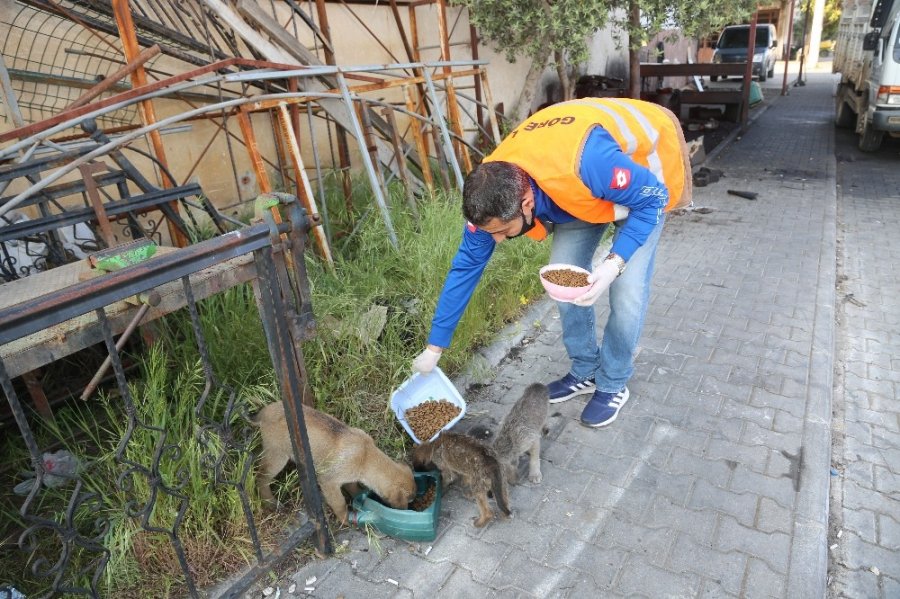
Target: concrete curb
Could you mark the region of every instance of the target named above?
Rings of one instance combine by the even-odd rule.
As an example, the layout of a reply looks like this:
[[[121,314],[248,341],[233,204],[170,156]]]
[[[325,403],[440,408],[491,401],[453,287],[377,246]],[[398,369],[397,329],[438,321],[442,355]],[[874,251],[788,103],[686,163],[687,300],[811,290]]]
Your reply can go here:
[[[532,303],[520,317],[503,328],[497,335],[492,343],[478,350],[470,360],[461,374],[451,380],[463,394],[471,385],[489,382],[494,378],[493,370],[505,359],[511,350],[522,342],[536,326],[541,325],[555,307],[555,302],[546,296]]]
[[[700,167],[713,160],[735,140],[745,132],[743,127],[737,127],[721,142],[701,161],[692,167],[692,171]],[[754,122],[773,104],[765,103],[756,113],[748,117],[747,127]]]
[[[837,220],[836,159],[833,153],[828,159],[831,184],[828,189],[816,292],[816,313],[814,317],[811,352],[800,460],[800,487],[797,494],[797,512],[793,531],[787,582],[787,597],[825,598],[828,566],[828,528],[830,491],[832,403],[835,347]]]

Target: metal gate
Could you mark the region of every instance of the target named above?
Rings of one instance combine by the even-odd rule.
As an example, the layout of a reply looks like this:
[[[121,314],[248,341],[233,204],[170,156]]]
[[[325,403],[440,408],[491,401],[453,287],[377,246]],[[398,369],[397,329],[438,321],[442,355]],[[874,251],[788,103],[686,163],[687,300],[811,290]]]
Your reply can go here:
[[[305,539],[312,537],[319,551],[329,553],[331,548],[301,408],[306,394],[306,372],[300,342],[314,330],[304,252],[310,223],[306,213],[293,196],[267,193],[270,209],[265,210],[264,221],[186,248],[179,249],[95,279],[83,281],[31,301],[0,310],[0,346],[44,330],[81,315],[95,315],[91,322],[108,351],[127,430],[113,456],[119,474],[116,487],[130,497],[125,506],[103,505],[103,497],[84,484],[84,472],[52,473],[42,459],[44,448],[39,445],[5,363],[0,358],[0,380],[33,471],[34,482],[17,511],[21,522],[17,543],[23,559],[29,560],[27,583],[41,587],[42,597],[75,594],[99,597],[101,579],[116,548],[104,545],[110,528],[109,509],[120,509],[139,521],[143,531],[166,536],[182,572],[185,595],[200,596],[183,542],[180,525],[191,504],[187,474],[166,481],[160,474],[160,464],[185,450],[188,443],[202,447],[203,483],[238,494],[254,553],[252,564],[229,580],[220,596],[237,596]],[[251,475],[253,435],[242,398],[213,371],[207,340],[202,330],[191,277],[239,256],[253,256],[244,262],[254,271],[251,280],[295,450],[307,518],[302,518],[271,548],[261,543],[248,492],[248,479]],[[140,418],[107,312],[110,305],[174,282],[180,283],[202,366],[205,385],[193,408],[195,434],[189,439],[170,438],[164,425]],[[56,475],[69,499],[63,509],[50,510],[42,499],[48,485],[43,484]],[[157,441],[153,455],[137,458],[127,452],[130,442],[139,434],[152,434]],[[218,393],[227,398],[225,412],[212,417],[207,400]],[[160,527],[154,512],[161,502],[175,510],[166,527]],[[224,467],[237,460],[244,465],[238,469]]]

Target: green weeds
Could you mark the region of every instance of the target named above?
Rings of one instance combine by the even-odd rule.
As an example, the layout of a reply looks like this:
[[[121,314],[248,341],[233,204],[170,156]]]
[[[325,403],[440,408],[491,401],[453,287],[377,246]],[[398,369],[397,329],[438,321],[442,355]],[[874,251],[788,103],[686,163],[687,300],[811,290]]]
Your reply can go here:
[[[96,494],[98,508],[75,513],[78,526],[92,527],[99,517],[110,521],[102,542],[111,551],[101,584],[100,595],[124,597],[183,595],[184,580],[167,532],[147,532],[145,526],[178,533],[199,586],[206,586],[256,560],[237,484],[246,486],[264,545],[278,540],[283,522],[259,511],[248,453],[226,451],[216,485],[209,459],[226,449],[216,434],[203,434],[203,425],[214,420],[253,435],[246,414],[278,398],[277,385],[251,287],[245,284],[199,302],[200,320],[219,387],[213,387],[199,415],[195,412],[206,383],[192,324],[186,310],[156,322],[157,343],[137,358],[140,373],[130,376],[136,421],[145,425],[130,429],[123,399],[114,389],[87,403],[72,403],[57,412],[57,425],[34,424],[41,448],[60,443],[84,461],[84,490]],[[424,347],[436,301],[464,226],[457,193],[438,194],[420,201],[420,223],[407,214],[404,195],[395,188],[389,202],[400,249],[392,248],[377,208],[352,222],[339,219],[340,205],[330,205],[335,270],[327,270],[310,252],[307,261],[318,335],[302,344],[310,382],[320,409],[370,433],[380,447],[395,458],[402,458],[411,443],[388,408],[390,392],[409,376],[411,359]],[[474,349],[485,343],[542,291],[536,272],[548,259],[549,245],[522,241],[500,244],[440,365],[451,376],[466,364]],[[24,593],[39,592],[29,571],[39,557],[37,550],[28,556],[12,550],[0,555],[0,567]],[[30,512],[62,519],[74,485],[43,491]],[[0,494],[0,531],[24,526],[18,511],[22,498]],[[15,472],[31,469],[17,434],[7,434],[1,449]],[[276,492],[282,502],[299,506],[298,474],[292,471],[282,476]],[[157,494],[153,510],[141,511],[154,492],[154,476],[169,490]],[[228,387],[237,391],[237,409],[228,412]],[[97,557],[86,553],[73,557],[82,567]],[[362,317],[373,310],[385,316],[383,322]],[[148,476],[142,469],[153,464],[157,455],[159,467]],[[92,568],[78,582],[86,585]],[[344,201],[331,193],[329,203]]]

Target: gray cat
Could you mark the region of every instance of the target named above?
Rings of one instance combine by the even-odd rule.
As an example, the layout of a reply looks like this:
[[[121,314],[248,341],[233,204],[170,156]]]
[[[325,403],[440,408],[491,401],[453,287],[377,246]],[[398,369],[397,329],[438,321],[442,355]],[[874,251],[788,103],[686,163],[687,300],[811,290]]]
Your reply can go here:
[[[529,480],[533,483],[540,483],[542,479],[540,468],[540,452],[541,438],[546,430],[546,424],[549,414],[549,392],[546,385],[535,383],[526,388],[523,394],[512,407],[500,427],[493,447],[503,465],[507,480],[514,485],[518,479],[518,463],[520,456],[527,452],[529,456]]]
[[[493,517],[493,513],[488,504],[488,492],[492,491],[496,502],[503,515],[507,516],[511,514],[509,506],[507,485],[504,475],[504,468],[493,449],[468,435],[444,431],[436,440],[415,447],[412,453],[413,464],[416,469],[437,467],[441,471],[445,484],[449,484],[455,477],[460,477],[470,496],[476,503],[479,509],[479,516],[474,519],[475,526],[480,528],[486,525]]]

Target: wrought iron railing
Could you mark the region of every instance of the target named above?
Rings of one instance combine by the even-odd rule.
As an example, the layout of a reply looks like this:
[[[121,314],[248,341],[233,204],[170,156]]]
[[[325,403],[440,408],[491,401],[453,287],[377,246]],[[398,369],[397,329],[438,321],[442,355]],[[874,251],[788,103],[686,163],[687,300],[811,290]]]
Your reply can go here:
[[[267,210],[262,222],[45,295],[32,302],[0,310],[0,346],[93,311],[111,361],[126,431],[112,456],[118,473],[115,490],[129,498],[124,505],[111,506],[85,482],[86,470],[51,471],[46,462],[46,448],[41,445],[1,358],[0,380],[33,471],[33,482],[18,507],[17,548],[28,568],[21,570],[28,584],[47,597],[72,594],[102,596],[102,578],[117,548],[106,546],[111,524],[111,510],[121,510],[140,523],[141,530],[166,537],[180,567],[185,594],[196,598],[200,593],[184,543],[181,526],[192,501],[187,471],[179,471],[173,476],[161,476],[161,464],[176,459],[192,444],[201,449],[204,484],[237,493],[253,549],[252,564],[231,578],[221,596],[237,596],[304,540],[312,538],[320,552],[332,551],[303,420],[302,402],[308,393],[304,361],[299,343],[314,330],[304,252],[310,219],[293,196],[269,194],[270,203],[278,203],[285,220]],[[252,254],[255,273],[252,283],[294,445],[307,517],[273,545],[261,541],[250,497],[253,435],[244,399],[215,374],[190,275],[245,254]],[[148,421],[141,416],[119,353],[106,307],[169,282],[180,280],[201,362],[204,380],[203,390],[193,407],[195,435],[188,439],[172,438],[163,423]],[[153,455],[137,456],[128,451],[135,436],[149,434],[156,438]],[[51,486],[68,494],[64,509],[50,509],[43,496]],[[226,397],[225,409],[208,410],[211,397]],[[0,597],[4,596],[3,583],[17,584],[9,572],[0,573]],[[162,504],[170,513],[164,520],[155,513]]]

